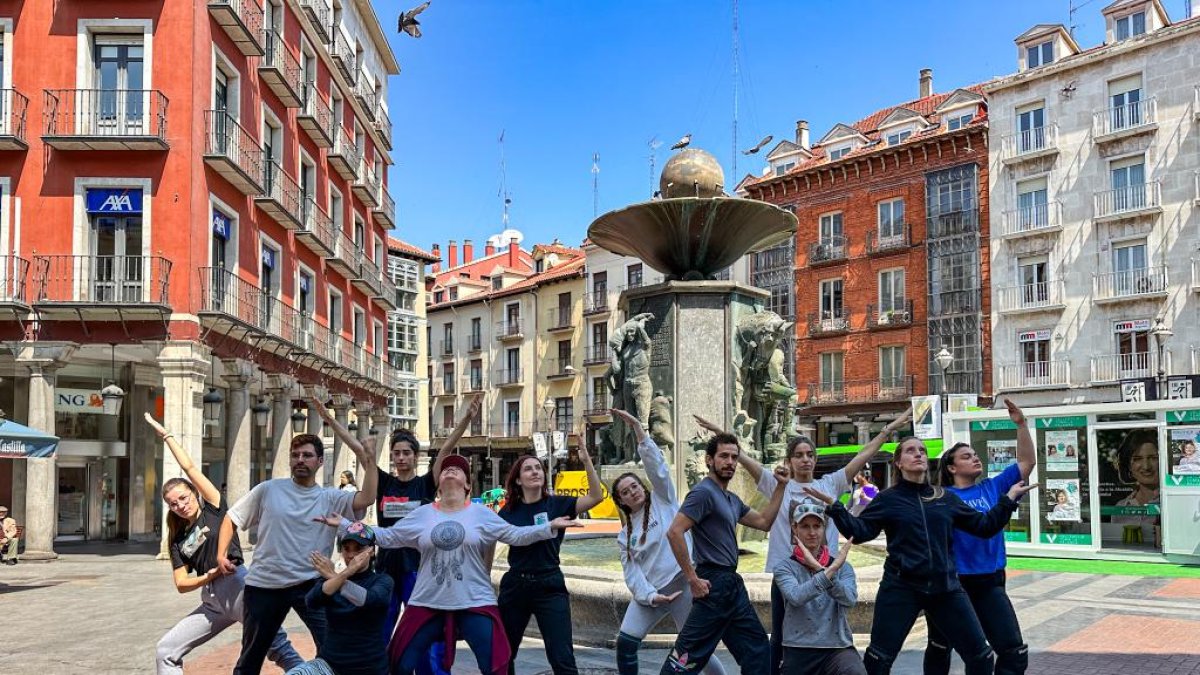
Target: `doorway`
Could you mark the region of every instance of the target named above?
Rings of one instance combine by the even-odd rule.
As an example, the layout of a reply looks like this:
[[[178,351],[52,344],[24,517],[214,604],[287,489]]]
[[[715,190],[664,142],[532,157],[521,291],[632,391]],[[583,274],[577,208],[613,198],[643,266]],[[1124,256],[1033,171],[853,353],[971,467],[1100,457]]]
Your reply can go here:
[[[57,492],[57,541],[81,541],[86,539],[86,528],[88,520],[88,502],[87,498],[88,470],[86,466],[64,466],[60,465],[58,469]]]

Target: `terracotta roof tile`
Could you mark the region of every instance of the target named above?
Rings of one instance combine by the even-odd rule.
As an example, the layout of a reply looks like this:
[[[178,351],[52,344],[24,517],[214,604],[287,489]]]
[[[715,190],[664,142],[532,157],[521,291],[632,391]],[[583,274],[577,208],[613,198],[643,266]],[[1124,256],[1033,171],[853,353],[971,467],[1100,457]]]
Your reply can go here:
[[[389,251],[394,251],[401,255],[418,258],[430,262],[437,262],[439,258],[431,253],[417,247],[394,237],[389,236],[387,242]]]

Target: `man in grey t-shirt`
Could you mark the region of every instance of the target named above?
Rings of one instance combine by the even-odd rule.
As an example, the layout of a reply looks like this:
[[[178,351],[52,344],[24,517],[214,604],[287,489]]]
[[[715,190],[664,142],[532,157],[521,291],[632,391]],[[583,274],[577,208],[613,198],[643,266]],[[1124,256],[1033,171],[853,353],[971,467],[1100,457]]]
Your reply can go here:
[[[749,599],[743,580],[737,573],[737,544],[735,530],[737,523],[767,532],[779,511],[788,477],[781,469],[776,472],[777,486],[765,511],[757,512],[745,505],[737,495],[727,490],[735,472],[741,450],[736,436],[722,433],[711,437],[706,448],[707,477],[689,492],[667,533],[668,540],[693,594],[693,606],[672,650],[660,671],[660,675],[701,671],[712,656],[719,642],[724,642],[744,672],[765,673],[769,671],[770,651],[767,636]],[[684,534],[693,532],[693,546],[696,565],[693,569]]]

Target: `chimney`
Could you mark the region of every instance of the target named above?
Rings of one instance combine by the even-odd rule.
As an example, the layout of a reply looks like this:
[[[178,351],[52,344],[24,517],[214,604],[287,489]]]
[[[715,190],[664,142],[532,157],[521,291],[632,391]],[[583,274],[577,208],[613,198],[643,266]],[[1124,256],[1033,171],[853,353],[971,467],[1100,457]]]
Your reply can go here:
[[[933,93],[933,73],[932,69],[920,69],[919,87],[920,91],[920,98],[925,98],[931,96]]]
[[[485,257],[494,255],[496,252],[495,246],[490,239],[485,243]]]
[[[432,264],[432,272],[435,274],[440,273],[442,264],[441,261],[441,252],[439,244],[436,243],[432,245],[432,255],[438,260]]]
[[[796,122],[796,129],[795,140],[796,144],[807,150],[810,148],[809,126],[807,120],[800,120]]]
[[[456,240],[450,240],[448,243],[448,247],[447,262],[448,268],[454,268],[458,266],[458,258],[457,254],[458,252]]]
[[[473,259],[473,242],[469,239],[465,239],[463,243],[462,253],[463,255],[463,264],[465,265],[471,263]]]
[[[516,239],[515,237],[510,239],[508,250],[508,266],[511,268],[517,268],[519,263],[518,249],[519,250],[517,237]]]

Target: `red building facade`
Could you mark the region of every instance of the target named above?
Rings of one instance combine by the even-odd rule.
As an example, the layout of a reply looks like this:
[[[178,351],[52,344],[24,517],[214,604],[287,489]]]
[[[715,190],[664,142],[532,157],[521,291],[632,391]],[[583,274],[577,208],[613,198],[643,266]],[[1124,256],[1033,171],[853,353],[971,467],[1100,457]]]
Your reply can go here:
[[[205,2],[111,0],[104,2],[0,2],[3,35],[4,121],[0,126],[0,237],[3,259],[0,331],[11,348],[0,363],[8,375],[0,403],[14,419],[62,437],[57,458],[0,461],[0,502],[10,503],[27,528],[30,552],[51,556],[56,538],[157,538],[162,514],[156,487],[179,470],[141,420],[143,412],[155,413],[236,500],[254,483],[287,470],[286,445],[294,428],[319,429],[316,415],[302,413],[304,394],[316,394],[345,419],[356,408],[361,433],[387,422],[386,401],[396,376],[387,362],[387,311],[396,307],[396,290],[386,272],[387,232],[395,223],[395,208],[387,189],[391,129],[386,102],[387,78],[400,70],[368,0],[213,0]],[[111,379],[124,393],[119,414],[102,415],[63,403],[63,391],[94,393]],[[339,451],[330,454],[329,469],[347,461]]]

